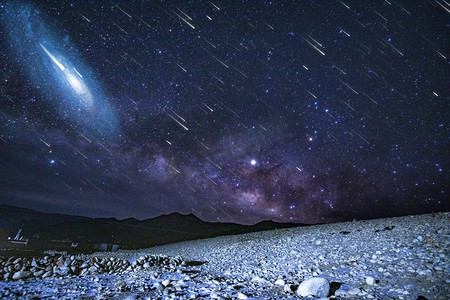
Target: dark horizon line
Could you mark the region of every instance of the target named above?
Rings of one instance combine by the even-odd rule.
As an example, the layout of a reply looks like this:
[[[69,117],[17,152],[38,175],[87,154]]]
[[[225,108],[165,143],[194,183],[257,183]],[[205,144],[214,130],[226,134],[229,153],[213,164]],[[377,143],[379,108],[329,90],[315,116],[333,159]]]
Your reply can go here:
[[[377,216],[372,218],[357,218],[351,217],[345,218],[340,221],[329,222],[309,223],[287,222],[282,222],[276,221],[269,219],[262,220],[252,224],[247,224],[231,222],[214,222],[206,221],[193,213],[185,214],[176,211],[166,214],[163,213],[159,215],[152,218],[140,219],[134,217],[130,217],[121,219],[113,216],[109,217],[92,217],[80,215],[76,215],[67,213],[58,213],[39,210],[32,208],[8,204],[0,203],[0,206],[3,206],[12,208],[28,210],[33,211],[29,213],[39,213],[57,215],[65,216],[76,217],[94,220],[99,219],[114,219],[118,221],[122,221],[126,220],[133,219],[140,222],[151,220],[164,216],[174,215],[189,216],[193,216],[201,221],[206,223],[217,224],[234,224],[248,226],[254,226],[261,223],[267,222],[271,222],[281,224],[293,224],[303,226],[309,226],[329,224],[334,224],[353,221],[374,220],[378,219],[417,215],[429,214],[442,212],[446,213],[448,211],[434,211],[419,213],[413,213],[413,214],[406,212],[402,215],[401,213],[392,215]]]

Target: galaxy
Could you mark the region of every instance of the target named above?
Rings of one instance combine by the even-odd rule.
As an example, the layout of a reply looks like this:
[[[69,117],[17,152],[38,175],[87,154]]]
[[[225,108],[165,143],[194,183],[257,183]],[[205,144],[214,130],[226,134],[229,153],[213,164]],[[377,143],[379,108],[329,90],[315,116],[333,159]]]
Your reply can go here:
[[[206,221],[252,224],[264,220],[283,222],[320,223],[449,210],[450,122],[448,40],[450,6],[442,0],[407,2],[386,0],[373,2],[326,1],[98,1],[7,1],[0,4],[0,67],[0,202],[44,211],[86,216],[146,219],[173,212],[191,213]]]
[[[30,81],[44,91],[48,104],[56,107],[62,118],[70,119],[78,124],[81,130],[89,129],[100,135],[107,136],[117,133],[117,126],[113,109],[105,96],[96,86],[94,80],[89,76],[92,72],[76,61],[76,50],[64,47],[64,39],[59,38],[50,29],[41,16],[41,11],[29,4],[7,4],[4,8],[11,13],[5,14],[2,22],[3,28],[10,41],[10,45],[19,64],[27,74]],[[85,74],[84,78],[80,71]],[[70,36],[66,35],[66,39]]]

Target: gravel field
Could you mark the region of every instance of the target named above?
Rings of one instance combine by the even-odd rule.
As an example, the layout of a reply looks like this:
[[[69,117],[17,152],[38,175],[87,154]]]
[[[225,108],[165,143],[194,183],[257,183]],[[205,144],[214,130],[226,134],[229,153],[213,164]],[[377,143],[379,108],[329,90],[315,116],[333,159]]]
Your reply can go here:
[[[0,298],[23,299],[53,298],[58,299],[197,299],[311,299],[321,298],[342,299],[450,299],[450,267],[448,263],[448,255],[450,240],[449,213],[432,214],[331,224],[284,229],[184,242],[140,250],[67,257],[50,257],[32,262],[16,258],[2,261],[0,288]]]

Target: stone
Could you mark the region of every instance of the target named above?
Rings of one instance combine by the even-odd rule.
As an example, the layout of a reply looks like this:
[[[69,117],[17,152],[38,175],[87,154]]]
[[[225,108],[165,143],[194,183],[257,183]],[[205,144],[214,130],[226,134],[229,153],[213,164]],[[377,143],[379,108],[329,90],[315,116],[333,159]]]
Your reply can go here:
[[[3,276],[3,278],[5,281],[9,279],[10,279],[11,273],[10,272],[6,272]]]
[[[164,288],[164,286],[157,282],[152,285],[152,289],[156,289],[158,291],[162,291]]]
[[[43,274],[42,278],[44,278],[51,277],[53,273],[52,273],[51,269],[50,271],[47,271],[47,272]]]
[[[32,267],[39,268],[39,269],[43,267],[39,266],[35,259],[36,258],[33,258],[31,264]]]
[[[64,261],[62,259],[58,259],[56,262],[56,265],[59,267],[63,265],[64,265]]]
[[[66,276],[70,274],[71,270],[68,266],[64,265],[56,269],[56,273],[62,276]]]
[[[248,297],[244,294],[239,292],[238,295],[238,299],[248,299]]]
[[[31,274],[32,273],[28,271],[24,271],[22,270],[17,272],[12,276],[13,281],[14,280],[24,279],[30,276]]]
[[[69,266],[71,263],[72,262],[70,258],[67,258],[64,263],[64,266]]]
[[[300,296],[304,297],[308,296],[323,297],[327,297],[330,289],[330,284],[328,280],[324,278],[320,277],[314,277],[306,280],[301,283],[297,290],[297,294]]]
[[[97,272],[97,267],[95,266],[91,266],[89,269],[90,272],[92,273]]]
[[[254,282],[263,283],[267,283],[267,280],[264,279],[258,276],[254,276],[256,277],[253,277],[251,281]]]
[[[166,279],[167,280],[163,280],[161,283],[162,285],[166,287],[170,284],[170,280]]]
[[[375,283],[375,279],[373,277],[369,276],[367,277],[366,278],[366,283],[371,286],[373,286]]]
[[[86,268],[82,269],[82,270],[80,274],[80,275],[84,275],[88,273],[89,271],[89,269]]]
[[[353,295],[357,295],[360,293],[360,289],[356,287],[353,287],[347,284],[342,284],[339,289],[335,291],[334,295],[337,296]]]
[[[279,279],[275,281],[275,285],[285,286],[283,285],[285,285],[285,281],[283,279]]]
[[[22,259],[20,258],[18,258],[14,260],[13,263],[14,265],[19,263],[19,261],[20,263]]]

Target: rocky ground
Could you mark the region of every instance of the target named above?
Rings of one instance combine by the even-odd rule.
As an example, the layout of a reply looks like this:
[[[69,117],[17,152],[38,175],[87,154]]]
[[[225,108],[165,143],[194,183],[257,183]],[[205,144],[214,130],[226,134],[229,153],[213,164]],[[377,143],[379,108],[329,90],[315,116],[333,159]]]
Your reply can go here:
[[[450,299],[450,267],[448,263],[448,255],[450,240],[449,213],[435,214],[332,224],[276,230],[186,242],[140,250],[67,257],[49,256],[39,259],[12,258],[0,260],[0,298],[23,299],[53,298],[58,299],[197,299],[296,299],[320,298],[341,299]]]

